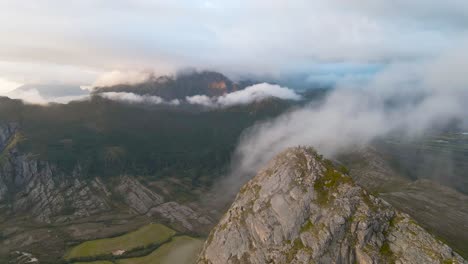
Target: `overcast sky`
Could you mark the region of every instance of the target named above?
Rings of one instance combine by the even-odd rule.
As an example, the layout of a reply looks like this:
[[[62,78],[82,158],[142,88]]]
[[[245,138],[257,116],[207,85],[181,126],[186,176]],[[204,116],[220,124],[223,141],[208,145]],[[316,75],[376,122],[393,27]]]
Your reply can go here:
[[[140,72],[154,72],[158,75],[174,72],[179,69],[188,67],[218,70],[231,76],[248,75],[263,75],[279,77],[294,74],[307,74],[309,81],[323,81],[339,77],[358,78],[362,75],[371,74],[392,64],[429,60],[462,45],[468,36],[468,0],[305,0],[242,0],[230,1],[84,0],[38,0],[32,1],[0,0],[0,93],[25,83],[62,83],[82,85],[140,77]]]

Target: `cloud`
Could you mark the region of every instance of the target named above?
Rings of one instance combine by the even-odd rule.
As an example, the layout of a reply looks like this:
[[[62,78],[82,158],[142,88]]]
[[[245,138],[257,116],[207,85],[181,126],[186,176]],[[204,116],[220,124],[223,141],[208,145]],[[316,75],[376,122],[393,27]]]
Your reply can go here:
[[[193,104],[200,105],[208,107],[212,107],[216,106],[216,100],[209,97],[210,96],[202,95],[197,95],[193,96],[188,96],[187,95],[186,100],[189,104]]]
[[[218,97],[209,97],[205,95],[198,95],[186,97],[185,101],[189,104],[196,105],[200,105],[212,108],[218,108],[248,104],[268,98],[273,97],[288,100],[300,100],[301,96],[297,94],[291,89],[265,83],[261,83],[248,87],[243,90],[231,93]],[[73,96],[45,96],[36,89],[18,90],[18,89],[5,94],[7,96],[14,99],[20,99],[28,103],[45,105],[49,103],[66,103],[77,100],[86,100],[90,98],[88,94]],[[168,101],[158,96],[146,95],[139,95],[134,93],[124,92],[103,92],[96,95],[110,100],[128,103],[143,104],[159,104],[172,105],[176,106],[182,104],[181,100],[176,99]]]
[[[274,85],[266,83],[261,83],[246,88],[242,90],[227,94],[218,98],[217,100],[218,104],[225,106],[229,106],[239,104],[248,104],[255,101],[260,101],[264,99],[269,97],[273,97],[288,100],[300,100],[301,96],[289,88],[281,87],[278,85]]]
[[[463,0],[431,1],[416,0],[412,1],[356,0],[344,1],[303,0],[279,1],[252,0],[207,2],[202,0],[190,1],[151,1],[147,0],[129,1],[76,1],[66,4],[57,0],[42,0],[32,6],[16,1],[7,0],[0,2],[0,63],[17,65],[6,72],[2,72],[2,78],[21,83],[30,83],[31,77],[35,82],[66,81],[81,85],[91,85],[102,74],[115,71],[150,69],[160,75],[173,72],[182,67],[190,67],[219,70],[226,73],[267,74],[280,75],[292,70],[305,70],[312,64],[336,62],[386,63],[407,60],[420,60],[430,58],[451,47],[460,39],[467,35],[468,21],[468,4]]]
[[[96,81],[92,85],[92,87],[96,87],[111,86],[121,84],[129,84],[129,85],[141,83],[146,81],[152,77],[154,73],[150,70],[141,71],[131,70],[124,71],[122,70],[116,70],[107,72],[99,76]]]
[[[186,103],[194,105],[200,105],[211,108],[221,108],[236,105],[244,105],[263,100],[267,98],[273,97],[288,100],[300,100],[301,96],[296,93],[291,89],[266,83],[261,83],[248,87],[243,90],[230,93],[217,97],[211,97],[204,95],[189,96],[184,99]],[[177,99],[169,101],[157,96],[145,95],[141,95],[125,92],[105,92],[97,94],[100,96],[112,100],[130,103],[164,104],[173,105],[177,105],[181,104],[181,101]]]
[[[462,27],[468,25],[468,4],[466,1],[452,0],[442,2],[436,1],[416,0],[411,1],[399,0],[390,2],[383,0],[352,0],[344,2],[339,0],[333,0],[329,2],[333,5],[348,9],[359,13],[374,17],[378,16],[384,19],[403,19],[409,21],[416,21],[434,26],[449,25],[457,27],[460,26]]]
[[[229,93],[219,97],[213,97],[211,98],[205,95],[198,95],[186,97],[186,101],[191,104],[197,104],[209,107],[227,107],[235,105],[243,105],[264,100],[264,99],[272,97],[287,100],[300,100],[301,96],[291,89],[277,85],[270,84],[266,83],[260,83],[247,87],[242,90]]]
[[[85,100],[90,97],[87,95],[66,96],[48,97],[43,96],[37,89],[31,89],[29,90],[14,90],[5,94],[8,97],[14,99],[19,99],[27,103],[34,104],[47,105],[51,103],[55,103],[66,104],[72,101]]]
[[[4,79],[0,78],[0,95],[11,91],[22,85],[21,83],[14,82]]]
[[[121,92],[106,92],[104,93],[100,93],[97,95],[110,100],[125,102],[130,103],[137,103],[158,104],[179,105],[180,101],[176,99],[169,101],[167,101],[162,98],[157,96],[143,95],[138,95],[133,93]]]
[[[340,83],[323,102],[311,104],[297,110],[286,113],[275,119],[255,125],[243,134],[236,149],[232,165],[232,172],[215,188],[224,193],[236,193],[239,187],[263,165],[276,154],[288,147],[300,145],[310,145],[329,158],[337,154],[366,146],[375,139],[394,133],[406,138],[416,138],[456,122],[464,128],[468,128],[468,104],[468,76],[464,71],[468,65],[468,55],[464,51],[466,46],[463,42],[459,49],[455,49],[433,60],[422,63],[411,63],[395,64],[383,71],[378,73],[364,85],[355,85],[345,82]]]

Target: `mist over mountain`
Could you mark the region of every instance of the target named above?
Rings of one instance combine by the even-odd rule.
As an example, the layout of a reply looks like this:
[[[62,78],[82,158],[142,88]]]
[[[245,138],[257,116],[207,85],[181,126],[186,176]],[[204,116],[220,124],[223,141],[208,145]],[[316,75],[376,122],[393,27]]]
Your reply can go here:
[[[0,264],[189,264],[354,263],[468,264],[468,0],[345,0],[311,0],[165,1],[161,0],[77,1],[42,0],[29,2],[0,0],[0,200]]]
[[[115,85],[107,87],[96,87],[93,91],[94,93],[111,92],[123,92],[134,93],[140,95],[147,95],[158,96],[165,100],[183,99],[188,96],[205,95],[210,97],[214,96],[218,96],[244,89],[246,87],[254,84],[253,82],[247,81],[243,81],[239,83],[235,83],[221,73],[210,71],[204,71],[198,72],[193,72],[181,73],[175,76],[161,76],[159,77],[149,76],[148,80],[143,81],[142,83],[130,85]]]
[[[4,94],[6,96],[15,99],[20,99],[26,102],[37,104],[58,103],[67,103],[70,101],[84,99],[89,95],[89,91],[85,90],[80,87],[75,85],[55,84],[26,84]]]
[[[206,108],[223,108],[238,105],[245,105],[273,98],[297,101],[308,98],[313,98],[316,93],[321,93],[326,90],[318,86],[312,92],[301,91],[299,95],[295,90],[266,82],[257,82],[245,80],[235,83],[221,73],[210,71],[184,71],[175,76],[165,76],[155,77],[151,74],[133,84],[123,84],[101,87],[88,88],[92,92],[75,86],[64,86],[51,84],[47,85],[24,85],[4,95],[14,99],[20,99],[27,103],[46,105],[50,103],[58,103],[62,104],[74,101],[90,100],[97,96],[116,101],[133,104],[144,104],[181,106],[186,108],[192,106]]]
[[[316,88],[300,91],[268,83],[233,82],[219,72],[193,72],[174,77],[159,77],[137,84],[96,88],[91,95],[75,100],[58,104],[28,102],[4,97],[0,99],[1,140],[0,205],[3,210],[0,216],[5,227],[2,255],[9,259],[24,258],[10,253],[20,249],[46,262],[108,259],[105,252],[71,257],[65,253],[75,249],[63,243],[95,241],[110,235],[115,237],[122,229],[129,234],[135,232],[134,217],[141,226],[156,220],[183,234],[205,237],[224,212],[243,183],[249,180],[259,167],[285,146],[311,144],[351,168],[351,175],[362,186],[385,197],[396,209],[408,213],[426,228],[444,239],[458,254],[467,255],[463,246],[466,242],[461,223],[468,219],[468,210],[463,204],[468,186],[464,172],[467,140],[460,131],[463,123],[456,106],[451,113],[434,108],[419,115],[421,107],[432,101],[438,102],[443,99],[458,103],[464,92],[434,93],[424,87],[405,96],[400,90],[389,90],[385,97],[372,93],[373,89],[333,88]],[[82,227],[80,223],[96,217],[112,221],[117,215],[126,223],[117,225],[107,221],[106,236],[74,234],[60,226],[65,222],[84,233],[99,227]],[[440,224],[435,214],[419,214],[420,207],[441,210],[440,203],[451,203],[443,209],[448,213],[459,212],[446,219],[446,224]],[[413,197],[425,197],[434,190],[440,194],[436,201],[417,200]],[[78,92],[73,88],[58,94],[46,86],[42,92],[51,96]],[[421,127],[427,128],[423,134],[415,133],[413,138],[407,134]],[[32,235],[35,240],[21,244],[23,235]],[[134,249],[127,249],[141,257],[147,256],[147,252]],[[350,146],[358,146],[366,154],[350,152]],[[423,123],[409,123],[424,117],[434,116]],[[39,230],[57,235],[52,241]],[[55,253],[44,255],[51,246],[57,249]],[[31,217],[17,222],[28,211]],[[402,113],[406,119],[389,118]],[[366,147],[374,148],[376,152],[366,151]],[[376,167],[360,164],[383,164]],[[16,227],[21,231],[10,233]],[[131,257],[125,253],[122,259]]]
[[[11,93],[27,92],[32,90],[36,90],[40,95],[46,98],[60,97],[71,96],[76,96],[85,95],[89,92],[83,89],[78,86],[61,84],[27,84],[19,87],[12,91]]]

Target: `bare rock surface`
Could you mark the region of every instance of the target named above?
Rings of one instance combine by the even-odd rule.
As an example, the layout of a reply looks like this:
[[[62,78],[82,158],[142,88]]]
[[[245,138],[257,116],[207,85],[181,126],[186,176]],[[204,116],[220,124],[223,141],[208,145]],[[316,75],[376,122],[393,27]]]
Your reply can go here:
[[[467,259],[468,255],[468,196],[453,189],[427,179],[420,179],[415,181],[402,177],[389,163],[386,157],[382,155],[374,148],[369,147],[348,155],[349,156],[344,159],[350,170],[350,175],[356,183],[369,191],[379,193],[379,196],[399,210],[408,214],[424,227],[448,243],[454,249]]]
[[[161,216],[172,222],[177,222],[188,230],[192,231],[202,225],[211,225],[211,221],[187,206],[174,202],[166,202],[163,196],[145,185],[135,177],[127,175],[116,177],[110,181],[105,181],[97,177],[90,178],[85,176],[78,165],[71,173],[66,174],[48,162],[39,160],[32,154],[19,152],[15,146],[21,133],[17,124],[0,124],[0,214],[8,218],[25,215],[36,222],[45,223],[59,223],[123,209],[127,213],[135,215],[145,215],[151,217],[156,215]]]
[[[292,148],[275,157],[272,161],[241,189],[231,207],[212,231],[198,259],[198,263],[361,263],[468,263],[450,248],[423,229],[409,216],[396,210],[382,199],[374,197],[355,184],[345,171],[336,169],[331,162],[325,160],[310,148]]]
[[[159,215],[165,218],[170,220],[171,222],[175,222],[180,224],[186,229],[190,231],[196,231],[195,229],[201,226],[209,226],[212,224],[212,220],[209,217],[201,215],[193,210],[193,209],[185,205],[180,205],[179,203],[172,201],[160,205],[149,210],[148,215],[152,216]]]
[[[137,213],[144,214],[148,212],[150,208],[159,204],[163,203],[164,199],[163,197],[155,193],[148,188],[144,186],[136,179],[132,177],[126,176],[122,176],[120,182],[120,183],[115,189],[123,198],[125,202],[131,209]]]

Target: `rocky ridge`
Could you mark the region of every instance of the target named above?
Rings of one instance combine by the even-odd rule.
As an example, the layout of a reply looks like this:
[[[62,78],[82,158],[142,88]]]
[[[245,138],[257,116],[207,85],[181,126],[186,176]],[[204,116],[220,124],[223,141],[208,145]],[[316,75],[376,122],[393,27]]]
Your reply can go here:
[[[350,175],[356,183],[371,192],[376,193],[386,201],[399,210],[408,214],[424,227],[449,244],[452,248],[457,250],[463,257],[467,258],[468,254],[468,239],[465,234],[468,234],[468,196],[453,189],[426,179],[420,179],[415,181],[402,177],[395,169],[391,167],[386,157],[382,155],[374,147],[367,147],[341,158],[350,170]],[[445,216],[441,222],[441,215]],[[437,193],[437,197],[434,197],[434,193]]]
[[[396,210],[382,199],[374,197],[355,184],[347,174],[346,169],[336,169],[333,164],[307,148],[294,148],[286,151],[276,157],[255,177],[242,188],[231,207],[211,233],[198,259],[198,263],[468,263],[450,248],[423,229],[409,216]]]

